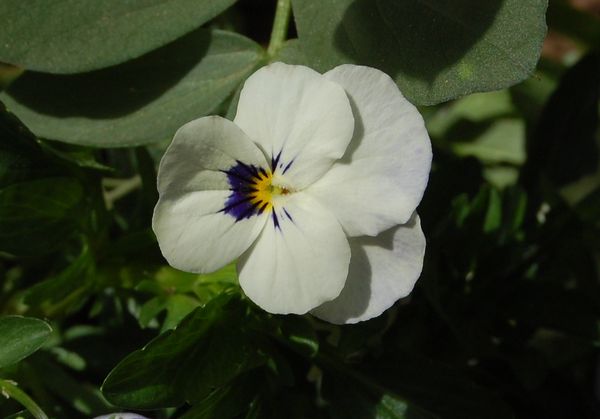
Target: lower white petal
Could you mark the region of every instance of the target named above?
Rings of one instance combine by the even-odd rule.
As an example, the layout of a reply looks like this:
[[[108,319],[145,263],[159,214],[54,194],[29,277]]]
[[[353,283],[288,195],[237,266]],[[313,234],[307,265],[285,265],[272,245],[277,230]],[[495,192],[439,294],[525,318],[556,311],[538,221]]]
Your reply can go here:
[[[171,266],[188,272],[201,273],[213,272],[229,263],[246,251],[256,238],[265,224],[268,213],[258,214],[251,217],[239,219],[223,211],[225,203],[230,195],[230,191],[199,191],[185,194],[177,199],[162,197],[156,205],[153,217],[153,229],[157,237],[161,251]]]
[[[337,324],[355,323],[377,317],[394,304],[397,300],[406,296],[410,293],[421,273],[425,249],[425,240],[417,214],[406,224],[395,227],[380,234],[376,237],[357,237],[349,240],[352,254],[348,278],[344,288],[337,298],[311,311],[313,315],[326,321]]]
[[[302,314],[338,296],[346,280],[350,258],[350,248],[344,232],[336,218],[311,197],[302,192],[297,192],[276,203],[271,218],[267,223],[255,243],[240,259],[238,266],[240,285],[248,297],[259,306],[268,312],[282,314],[293,313]]]
[[[377,69],[353,65],[342,65],[326,73],[325,77],[343,86],[349,95],[356,123],[353,138],[342,160],[336,162],[323,177],[310,186],[310,191],[337,216],[349,236],[375,235],[395,225],[407,222],[421,200],[429,175],[432,155],[430,141],[421,116],[416,108],[405,99],[391,78]]]

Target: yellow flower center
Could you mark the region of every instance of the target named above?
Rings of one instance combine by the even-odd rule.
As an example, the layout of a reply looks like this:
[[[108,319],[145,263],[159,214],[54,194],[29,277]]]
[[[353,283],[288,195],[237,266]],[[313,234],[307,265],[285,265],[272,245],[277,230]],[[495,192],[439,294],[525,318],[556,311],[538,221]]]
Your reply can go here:
[[[273,196],[286,195],[290,192],[287,188],[279,186],[273,184],[273,174],[270,170],[259,172],[258,176],[253,178],[252,191],[249,195],[252,204],[255,205],[263,211],[270,211],[273,206]]]

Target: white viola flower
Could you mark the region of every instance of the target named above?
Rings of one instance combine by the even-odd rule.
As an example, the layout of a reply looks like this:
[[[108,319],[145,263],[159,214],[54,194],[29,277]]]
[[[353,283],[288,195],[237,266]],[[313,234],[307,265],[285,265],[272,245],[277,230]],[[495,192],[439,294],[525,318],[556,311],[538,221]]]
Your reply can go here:
[[[189,272],[210,273],[237,259],[240,286],[250,299],[269,313],[311,313],[332,323],[352,323],[378,316],[396,301],[410,293],[422,270],[425,241],[415,210],[421,199],[428,180],[432,157],[431,146],[421,115],[402,95],[391,78],[377,69],[353,65],[342,65],[322,75],[306,67],[275,63],[260,69],[247,79],[240,95],[237,113],[233,122],[217,116],[204,117],[190,122],[179,129],[161,162],[158,174],[159,200],[154,211],[153,226],[163,255],[173,267]]]

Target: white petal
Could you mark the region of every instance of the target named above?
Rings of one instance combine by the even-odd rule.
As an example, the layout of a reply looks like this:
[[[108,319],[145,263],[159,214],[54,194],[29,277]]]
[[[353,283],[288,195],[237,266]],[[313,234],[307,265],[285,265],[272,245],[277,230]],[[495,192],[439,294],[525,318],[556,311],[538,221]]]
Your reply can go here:
[[[335,213],[347,233],[352,236],[368,235],[373,236],[395,225],[407,222],[421,200],[428,179],[432,156],[430,141],[422,118],[417,109],[404,98],[391,78],[381,71],[367,67],[351,65],[342,65],[325,74],[327,78],[338,83],[345,88],[350,98],[356,123],[353,139],[344,157],[332,167],[330,171],[310,187],[310,192]]]
[[[302,189],[320,177],[327,171],[334,161],[342,157],[352,137],[354,121],[349,101],[343,88],[337,84],[327,80],[324,76],[304,66],[294,66],[281,63],[274,63],[260,69],[248,78],[240,94],[235,123],[243,129],[249,137],[259,145],[266,154],[276,158],[281,153],[278,165],[295,189]]]
[[[240,259],[238,267],[240,284],[248,297],[267,312],[283,314],[291,313],[302,314],[338,296],[346,280],[350,258],[350,248],[342,229],[335,217],[326,210],[317,202],[302,192],[289,195],[283,204],[285,211],[278,205],[277,213],[279,228],[270,220],[253,246]]]
[[[166,199],[161,197],[155,208],[153,219],[153,227],[162,253],[171,266],[187,272],[206,273],[217,270],[239,257],[256,239],[266,222],[269,214],[265,213],[238,220],[233,216],[221,211],[230,193],[229,191],[202,191],[188,193],[177,199]]]
[[[315,316],[335,324],[355,323],[377,317],[394,304],[397,300],[406,296],[410,293],[421,273],[425,249],[425,238],[421,229],[419,217],[415,214],[409,223],[388,230],[375,237],[357,237],[349,240],[352,254],[348,279],[340,295],[332,301],[325,303],[311,312]]]
[[[238,218],[233,214],[223,211],[232,193],[224,171],[236,165],[238,160],[259,167],[268,167],[263,154],[238,127],[228,120],[218,117],[208,117],[196,120],[185,125],[177,132],[159,167],[158,180],[159,200],[155,208],[152,223],[162,253],[172,266],[185,271],[203,273],[215,271],[241,255],[255,240],[265,223],[268,215],[260,214]]]
[[[235,165],[237,161],[242,161],[247,164],[265,168],[269,167],[264,155],[256,145],[248,138],[242,130],[229,120],[216,116],[209,116],[192,121],[181,127],[176,133],[172,142],[161,160],[158,175],[158,191],[161,196],[166,195],[176,197],[189,192],[204,190],[228,190],[229,186],[226,174],[222,172]]]

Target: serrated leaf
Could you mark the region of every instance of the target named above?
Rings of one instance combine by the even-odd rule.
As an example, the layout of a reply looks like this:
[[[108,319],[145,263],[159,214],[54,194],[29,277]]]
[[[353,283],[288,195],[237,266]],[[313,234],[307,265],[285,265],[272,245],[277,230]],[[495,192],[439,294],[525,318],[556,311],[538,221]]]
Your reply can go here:
[[[40,348],[49,337],[52,331],[51,327],[43,321],[35,318],[31,318],[16,316],[8,316],[0,318],[0,368],[14,364],[28,356]]]
[[[547,0],[500,0],[486,1],[464,0],[421,0],[417,1],[379,0],[340,0],[325,2],[317,2],[310,0],[293,0],[294,12],[300,42],[310,65],[321,71],[326,71],[340,64],[350,62],[380,68],[394,78],[403,93],[415,104],[430,105],[475,92],[502,89],[523,80],[531,74],[537,62],[546,30],[545,17]]]
[[[0,61],[13,64],[31,70],[55,73],[71,73],[84,72],[114,65],[139,57],[145,53],[168,43],[197,28],[233,4],[235,0],[108,0],[99,1],[55,0],[51,2],[44,0],[5,0],[0,3],[0,14],[3,18],[3,23],[0,27]]]
[[[242,81],[258,64],[264,55],[261,47],[251,40],[235,33],[215,30],[211,31],[200,29],[160,49],[122,65],[79,75],[53,75],[38,73],[26,73],[11,85],[0,97],[13,112],[39,137],[77,144],[108,147],[128,146],[151,143],[171,138],[179,127],[185,123],[205,115],[217,113],[222,103],[232,94]]]

